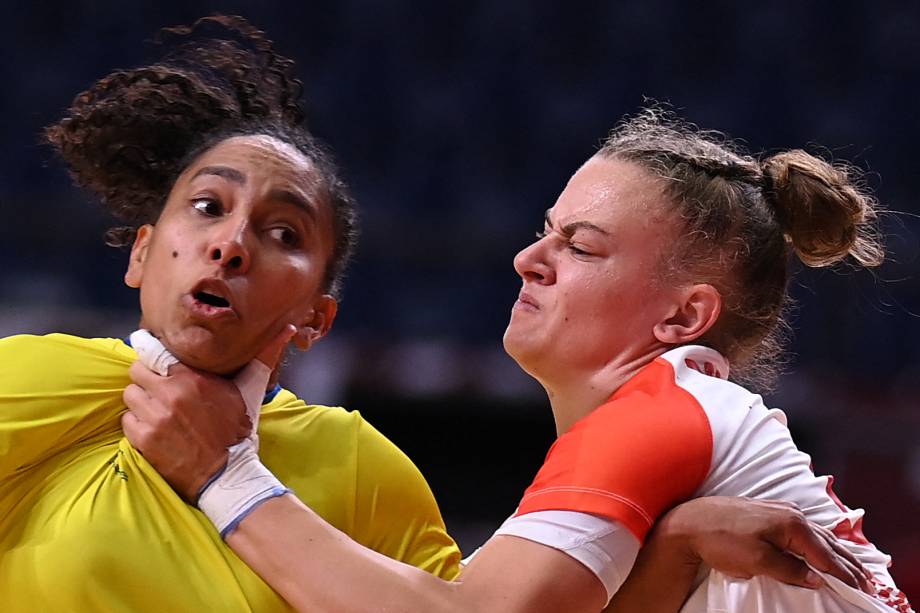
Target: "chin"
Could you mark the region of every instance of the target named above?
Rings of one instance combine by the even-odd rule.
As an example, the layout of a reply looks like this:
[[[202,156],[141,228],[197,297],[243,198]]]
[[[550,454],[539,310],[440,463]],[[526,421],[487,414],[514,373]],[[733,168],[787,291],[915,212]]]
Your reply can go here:
[[[172,334],[166,333],[161,337],[161,341],[174,356],[181,362],[189,367],[219,375],[227,375],[238,371],[243,365],[233,351],[228,351],[221,339],[203,328],[195,327]]]
[[[524,371],[529,373],[528,364],[532,363],[538,353],[532,339],[522,338],[518,335],[513,333],[508,327],[503,338],[503,345],[506,352]]]

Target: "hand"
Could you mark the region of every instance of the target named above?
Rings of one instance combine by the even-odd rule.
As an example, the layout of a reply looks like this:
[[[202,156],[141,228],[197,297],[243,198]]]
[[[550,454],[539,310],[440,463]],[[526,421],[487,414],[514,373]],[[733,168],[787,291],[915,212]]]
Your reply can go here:
[[[161,377],[136,360],[128,371],[133,383],[126,388],[123,397],[128,410],[122,417],[122,426],[129,441],[185,500],[195,503],[202,486],[227,463],[227,447],[244,440],[251,433],[253,425],[246,413],[245,403],[233,381],[178,364],[171,366],[167,376]],[[287,327],[260,352],[256,359],[273,369],[291,336],[291,327]]]
[[[851,587],[873,594],[870,575],[852,553],[842,546],[830,531],[809,521],[794,505],[780,501],[762,501],[744,498],[724,497],[710,497],[696,499],[678,506],[660,520],[656,530],[685,539],[688,555],[727,575],[748,579],[755,575],[766,575],[784,583],[816,589],[824,584],[823,579],[808,566],[836,577]]]
[[[129,441],[185,500],[194,503],[203,484],[227,462],[227,446],[243,440],[252,428],[240,393],[231,381],[178,364],[171,367],[168,376],[162,377],[150,370],[139,361],[135,361],[128,370],[133,383],[124,390],[123,399],[129,410],[122,417],[122,427]]]

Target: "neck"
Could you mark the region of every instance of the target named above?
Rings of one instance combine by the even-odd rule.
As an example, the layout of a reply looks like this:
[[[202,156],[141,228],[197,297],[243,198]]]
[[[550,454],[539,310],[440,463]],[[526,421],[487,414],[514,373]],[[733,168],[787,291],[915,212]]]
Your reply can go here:
[[[601,405],[640,370],[670,348],[662,345],[657,345],[639,352],[621,353],[602,367],[573,376],[567,376],[564,381],[543,382],[552,407],[558,437],[570,429],[572,425]]]
[[[182,364],[196,370],[216,375],[228,379],[233,379],[241,372],[245,365],[229,370],[221,370],[208,368],[207,364],[202,364],[185,356],[182,351],[172,345],[166,335],[162,334],[147,326],[142,319],[138,327],[147,331],[176,359]],[[280,359],[278,365],[272,370],[266,387],[266,391],[273,389],[280,379],[281,362]]]

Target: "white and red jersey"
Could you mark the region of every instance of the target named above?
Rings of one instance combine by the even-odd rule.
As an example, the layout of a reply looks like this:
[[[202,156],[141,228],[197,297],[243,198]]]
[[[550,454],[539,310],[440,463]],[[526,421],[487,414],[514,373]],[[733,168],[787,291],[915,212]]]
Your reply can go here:
[[[861,531],[862,510],[846,508],[831,491],[832,478],[814,476],[809,456],[798,450],[793,442],[782,410],[767,408],[759,396],[727,380],[729,364],[717,351],[699,346],[683,346],[656,358],[613,394],[607,402],[580,420],[556,440],[531,486],[526,491],[515,514],[496,533],[525,537],[566,551],[590,566],[612,594],[626,575],[617,569],[615,582],[601,574],[610,570],[599,567],[598,555],[579,553],[572,542],[587,543],[585,522],[569,532],[557,528],[563,516],[545,513],[572,512],[569,517],[587,516],[606,521],[608,528],[599,530],[597,543],[616,543],[630,567],[640,544],[657,518],[681,501],[704,496],[737,496],[794,502],[809,520],[832,530],[873,574],[881,595],[875,600],[865,596],[867,610],[910,612],[910,606],[886,570],[891,560],[866,540]],[[609,526],[628,529],[631,547],[611,538]],[[554,529],[541,524],[540,518],[548,518]],[[831,588],[850,590],[838,581]],[[609,559],[620,557],[616,552],[606,551]],[[875,610],[872,605],[883,603],[887,606]],[[738,580],[725,580],[736,586]]]

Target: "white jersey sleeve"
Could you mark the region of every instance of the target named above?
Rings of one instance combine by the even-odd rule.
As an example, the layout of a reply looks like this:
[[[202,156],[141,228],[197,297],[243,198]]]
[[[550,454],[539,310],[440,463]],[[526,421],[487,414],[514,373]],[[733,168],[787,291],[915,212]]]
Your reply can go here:
[[[509,517],[494,534],[519,537],[551,547],[563,552],[580,562],[595,574],[604,586],[608,602],[626,579],[634,563],[640,548],[639,540],[620,522],[581,512],[549,510]]]

